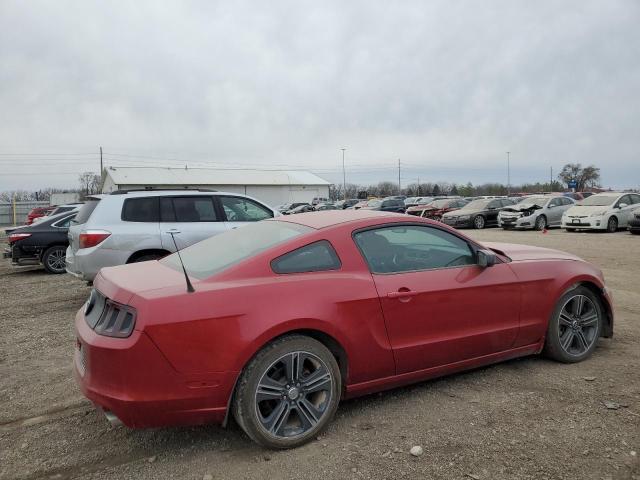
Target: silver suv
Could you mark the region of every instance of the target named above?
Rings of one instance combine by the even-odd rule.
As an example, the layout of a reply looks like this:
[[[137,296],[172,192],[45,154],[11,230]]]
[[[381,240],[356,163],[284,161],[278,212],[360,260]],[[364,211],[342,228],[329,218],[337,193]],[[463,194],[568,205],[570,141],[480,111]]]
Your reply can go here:
[[[278,216],[279,212],[252,198],[243,195],[231,193],[189,190],[151,190],[147,191],[119,191],[106,195],[96,195],[89,197],[78,213],[68,232],[69,244],[66,254],[66,272],[87,281],[92,281],[100,269],[104,267],[157,259],[175,251],[172,231],[179,250],[211,236],[248,223]]]

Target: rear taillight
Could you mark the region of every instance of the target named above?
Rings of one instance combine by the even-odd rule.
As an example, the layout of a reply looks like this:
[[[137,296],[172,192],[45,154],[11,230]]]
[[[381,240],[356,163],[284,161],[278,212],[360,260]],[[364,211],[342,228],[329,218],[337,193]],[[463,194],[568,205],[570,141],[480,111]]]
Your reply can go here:
[[[111,233],[107,231],[101,230],[90,230],[84,233],[80,233],[79,238],[79,247],[80,249],[93,247],[101,243],[111,235]]]
[[[13,243],[19,240],[30,237],[32,235],[28,233],[12,233],[14,234],[10,234],[8,239],[9,243]]]
[[[94,328],[95,333],[105,336],[124,338],[129,337],[133,331],[136,321],[135,309],[129,306],[119,304],[107,299],[103,312]]]

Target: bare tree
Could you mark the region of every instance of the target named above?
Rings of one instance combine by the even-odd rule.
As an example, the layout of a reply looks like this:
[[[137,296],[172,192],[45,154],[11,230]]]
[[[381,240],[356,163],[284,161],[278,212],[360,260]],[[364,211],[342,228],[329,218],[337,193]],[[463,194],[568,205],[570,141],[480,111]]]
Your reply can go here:
[[[100,175],[93,172],[85,172],[79,175],[79,180],[81,192],[86,195],[94,194],[99,192],[101,185],[101,180]]]
[[[569,163],[564,166],[557,178],[568,186],[570,182],[576,182],[576,191],[582,191],[586,188],[593,188],[599,186],[600,174],[600,169],[592,165],[583,168],[580,163]]]

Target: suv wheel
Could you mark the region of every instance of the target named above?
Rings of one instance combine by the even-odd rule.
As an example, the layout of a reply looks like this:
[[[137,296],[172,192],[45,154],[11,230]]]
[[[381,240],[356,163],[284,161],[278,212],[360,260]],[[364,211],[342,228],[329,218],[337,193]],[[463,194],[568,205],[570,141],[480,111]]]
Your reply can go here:
[[[47,272],[53,274],[61,274],[66,272],[65,257],[66,259],[66,247],[61,245],[56,245],[47,249],[42,256],[42,264]]]

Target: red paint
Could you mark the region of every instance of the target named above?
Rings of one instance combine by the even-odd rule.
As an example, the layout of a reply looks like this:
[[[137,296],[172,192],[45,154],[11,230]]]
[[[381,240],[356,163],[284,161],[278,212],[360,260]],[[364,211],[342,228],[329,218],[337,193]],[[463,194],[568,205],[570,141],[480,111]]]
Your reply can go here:
[[[88,327],[81,310],[76,317],[77,338],[84,352],[86,372],[81,376],[79,345],[76,350],[76,377],[84,394],[100,407],[112,411],[130,428],[223,421],[235,382],[245,365],[261,348],[275,338],[293,331],[314,331],[329,337],[344,350],[346,358],[345,397],[360,395],[540,351],[549,318],[558,298],[576,282],[589,282],[602,290],[602,274],[597,268],[573,256],[557,251],[519,245],[497,244],[480,245],[452,229],[437,222],[406,215],[362,210],[339,210],[280,217],[276,220],[304,224],[316,230],[256,255],[208,279],[193,282],[196,292],[187,294],[183,274],[154,261],[102,269],[94,285],[105,296],[136,309],[136,330],[126,339],[100,336]],[[371,275],[351,235],[360,228],[401,222],[434,226],[454,233],[476,247],[492,248],[499,253],[499,264],[489,268],[470,266],[388,275]],[[339,271],[278,275],[271,272],[270,261],[277,256],[321,239],[330,241],[343,263]]]

